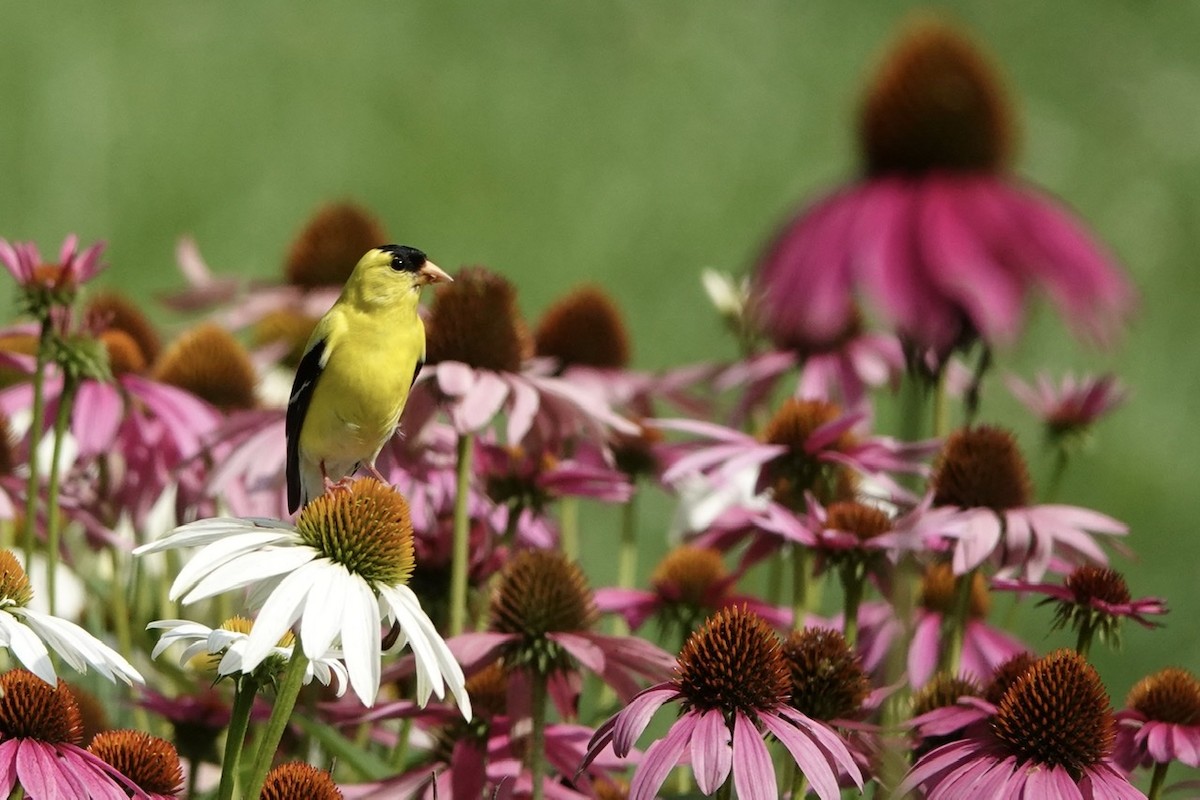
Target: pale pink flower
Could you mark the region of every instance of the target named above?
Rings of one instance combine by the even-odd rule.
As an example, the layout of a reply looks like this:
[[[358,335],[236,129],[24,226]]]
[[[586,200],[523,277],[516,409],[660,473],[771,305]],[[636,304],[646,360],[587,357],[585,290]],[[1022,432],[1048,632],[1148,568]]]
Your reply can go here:
[[[78,237],[73,234],[64,239],[59,251],[57,263],[47,264],[43,259],[36,245],[31,242],[12,243],[0,238],[0,262],[24,290],[41,290],[55,292],[63,290],[72,290],[91,280],[103,267],[100,256],[105,246],[103,242],[96,243],[82,252],[78,251]]]
[[[1116,714],[1117,733],[1114,758],[1129,772],[1138,767],[1177,761],[1191,767],[1200,767],[1200,682],[1192,672],[1180,668],[1167,668],[1144,678],[1135,685],[1126,701],[1127,708]]]
[[[1040,372],[1033,385],[1027,384],[1014,375],[1007,376],[1005,383],[1013,395],[1041,421],[1051,440],[1067,435],[1086,432],[1094,424],[1126,401],[1128,392],[1113,375],[1075,377],[1067,374],[1056,386],[1047,373]]]

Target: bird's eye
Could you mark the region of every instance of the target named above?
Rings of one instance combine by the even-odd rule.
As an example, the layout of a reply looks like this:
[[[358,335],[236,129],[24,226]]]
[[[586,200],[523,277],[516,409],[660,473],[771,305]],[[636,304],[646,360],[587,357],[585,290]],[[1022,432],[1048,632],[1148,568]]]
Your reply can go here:
[[[395,255],[391,262],[391,268],[395,271],[400,272],[405,271],[408,267],[407,262],[403,256],[399,255]]]

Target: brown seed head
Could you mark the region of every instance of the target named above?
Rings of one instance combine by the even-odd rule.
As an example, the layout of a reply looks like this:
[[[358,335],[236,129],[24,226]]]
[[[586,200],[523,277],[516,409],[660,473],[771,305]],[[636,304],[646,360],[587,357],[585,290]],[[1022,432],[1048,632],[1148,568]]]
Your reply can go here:
[[[983,695],[985,700],[993,705],[997,705],[1011,686],[1030,668],[1039,660],[1033,652],[1024,651],[1009,658],[996,667]]]
[[[379,222],[364,209],[352,203],[344,202],[327,206],[318,211],[306,224],[291,245],[284,268],[287,283],[307,289],[342,285],[349,277],[358,262],[366,252],[388,241],[388,237]]]
[[[35,356],[38,348],[38,341],[36,336],[25,334],[11,334],[0,337],[0,352],[16,355]],[[13,367],[0,367],[0,388],[3,388],[28,381],[30,376],[25,372]]]
[[[831,504],[827,510],[826,528],[852,534],[864,542],[888,532],[891,528],[891,521],[888,515],[880,509],[853,501],[842,501]]]
[[[1002,429],[990,426],[963,427],[950,435],[945,444],[931,480],[935,506],[956,506],[966,508],[989,508],[999,512],[1028,505],[1032,496],[1032,485],[1026,464],[1012,434]]]
[[[790,681],[779,638],[766,622],[745,608],[731,608],[716,613],[687,640],[678,658],[676,684],[687,706],[703,711],[718,710],[727,714],[738,710],[756,720],[757,711],[771,710],[786,702]]]
[[[427,360],[430,364],[445,361],[459,361],[476,368],[513,373],[519,372],[522,362],[529,353],[528,332],[517,308],[515,287],[506,279],[482,267],[462,269],[452,283],[440,285],[434,297],[427,325]]]
[[[929,566],[923,576],[920,603],[924,608],[946,614],[952,612],[957,601],[957,590],[958,582],[964,576],[955,576],[950,563],[938,562]],[[990,598],[985,579],[981,573],[976,572],[972,575],[972,579],[969,613],[972,618],[985,618],[990,608]]]
[[[98,337],[106,350],[110,369],[114,376],[118,376],[126,374],[140,374],[146,370],[148,363],[136,341],[127,332],[116,329],[110,329],[102,332]]]
[[[74,684],[66,683],[79,708],[81,719],[81,743],[90,743],[98,734],[111,729],[106,707],[96,696]]]
[[[1011,158],[1015,137],[1013,120],[1006,92],[993,66],[969,38],[941,21],[925,21],[906,30],[884,60],[868,87],[860,120],[860,140],[867,173],[873,176],[892,173],[911,175],[940,170],[963,172],[992,172],[1003,168]]]
[[[1200,681],[1188,670],[1177,668],[1166,668],[1139,681],[1130,692],[1125,705],[1145,715],[1150,720],[1185,726],[1200,726]]]
[[[806,507],[805,492],[813,492],[820,501],[828,503],[854,496],[855,480],[853,474],[839,465],[818,460],[806,451],[805,443],[818,428],[838,418],[842,412],[838,406],[824,401],[790,399],[785,401],[760,434],[760,440],[767,444],[778,445],[788,448],[786,452],[764,465],[763,475],[773,489],[776,501],[790,508],[800,510]],[[844,452],[855,444],[853,433],[846,432],[824,449]]]
[[[26,670],[14,669],[0,676],[0,740],[26,738],[52,744],[60,743],[81,744],[82,720],[79,708],[71,692],[60,679],[57,689]]]
[[[586,286],[575,291],[550,307],[542,317],[534,336],[537,355],[556,359],[563,367],[580,366],[604,369],[623,369],[629,364],[630,348],[627,333],[617,306],[608,294],[596,286]]]
[[[859,711],[870,692],[870,683],[862,667],[861,660],[852,650],[841,633],[830,628],[807,628],[801,631],[793,631],[784,642],[782,651],[791,679],[790,704],[808,717],[828,722],[836,719],[853,718]]]
[[[1003,696],[991,721],[992,731],[1018,759],[1065,768],[1076,781],[1087,768],[1101,761],[1111,753],[1115,734],[1115,728],[1107,694],[1095,669],[1074,650],[1061,649],[1041,659],[1022,674]]]
[[[670,551],[655,569],[651,577],[651,583],[657,593],[674,601],[693,606],[705,606],[713,601],[715,590],[729,577],[720,550],[690,546],[681,546]]]
[[[275,767],[267,774],[259,800],[342,800],[343,795],[332,779],[330,773],[303,762],[288,762]]]
[[[173,745],[166,741],[139,730],[116,730],[99,733],[88,747],[88,751],[115,768],[145,792],[156,795],[175,796],[181,791],[183,775],[179,757]]]
[[[316,318],[293,309],[279,309],[263,316],[255,325],[251,334],[255,347],[261,347],[279,344],[288,348],[280,360],[282,364],[294,369],[302,358],[309,339],[318,321]]]
[[[17,464],[17,460],[14,450],[16,442],[12,430],[10,420],[4,413],[0,411],[0,476],[12,475]]]
[[[610,445],[613,453],[613,459],[618,469],[631,477],[656,475],[660,467],[660,461],[655,449],[664,439],[661,429],[649,426],[639,419],[632,420],[639,428],[636,434],[613,433]]]
[[[579,565],[556,550],[525,550],[517,554],[504,568],[490,604],[490,628],[496,632],[519,634],[528,640],[541,639],[548,633],[586,631],[595,622],[597,611],[586,579]]]
[[[507,694],[509,677],[498,663],[492,663],[466,681],[466,693],[470,698],[473,711],[477,717],[489,720],[505,714],[507,707]]]
[[[333,561],[366,580],[369,585],[399,585],[407,582],[414,567],[414,533],[409,506],[405,498],[393,488],[373,478],[360,478],[352,482],[348,489],[327,492],[303,507],[295,523],[297,532],[304,541]]]
[[[162,348],[161,339],[155,327],[134,301],[115,291],[98,292],[88,302],[86,312],[89,317],[96,320],[108,331],[119,331],[128,335],[136,345],[141,359],[146,365],[153,364],[159,356]]]
[[[1124,578],[1117,570],[1089,565],[1084,565],[1073,570],[1065,580],[1066,587],[1073,593],[1075,601],[1080,604],[1086,604],[1093,600],[1098,600],[1116,605],[1130,603],[1132,598]]]
[[[955,705],[959,698],[964,696],[981,697],[983,692],[977,682],[967,677],[952,676],[946,673],[939,672],[924,686],[914,694],[912,700],[913,716],[919,716],[934,710]]]
[[[617,778],[612,779],[604,778],[596,778],[592,784],[592,790],[595,800],[626,800],[629,796],[629,785],[627,781]]]
[[[255,390],[258,380],[253,364],[244,347],[225,329],[212,323],[204,323],[181,335],[166,351],[155,368],[154,375],[157,380],[189,391],[224,411],[254,408],[257,404]]]

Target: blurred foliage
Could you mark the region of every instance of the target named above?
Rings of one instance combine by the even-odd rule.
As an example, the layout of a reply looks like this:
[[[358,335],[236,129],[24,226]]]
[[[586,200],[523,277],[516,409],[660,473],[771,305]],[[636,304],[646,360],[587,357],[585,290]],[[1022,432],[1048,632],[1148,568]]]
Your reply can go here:
[[[291,3],[72,2],[49,5],[2,0],[0,15],[0,235],[53,248],[67,231],[109,241],[107,282],[146,298],[180,285],[172,255],[176,238],[191,232],[215,271],[275,276],[289,240],[311,212],[328,199],[354,198],[378,213],[395,240],[420,246],[446,268],[482,262],[514,279],[530,317],[580,281],[607,286],[627,313],[639,366],[658,367],[733,355],[699,289],[700,267],[745,268],[774,227],[805,198],[855,173],[854,115],[861,78],[912,3],[823,1],[751,3],[619,0],[585,3],[359,2],[300,7]],[[1045,308],[1035,315],[1028,338],[1000,361],[1027,376],[1035,369],[1115,369],[1133,389],[1133,401],[1099,429],[1099,446],[1069,473],[1063,498],[1128,520],[1138,560],[1125,563],[1133,593],[1165,595],[1173,607],[1164,632],[1129,629],[1124,654],[1094,653],[1118,705],[1139,675],[1168,664],[1200,668],[1200,644],[1193,621],[1200,612],[1200,535],[1194,532],[1200,436],[1192,416],[1200,391],[1193,309],[1194,261],[1200,249],[1200,4],[1128,0],[998,3],[974,0],[944,7],[986,43],[1004,66],[1022,110],[1021,173],[1067,199],[1126,262],[1142,292],[1141,310],[1119,352],[1105,355],[1080,349]],[[983,412],[1017,426],[1036,465],[1037,434],[994,379]],[[1037,608],[1021,615],[1020,630],[1040,651],[1067,642],[1065,635],[1044,637],[1050,616]],[[591,516],[596,548],[616,527],[615,514]],[[598,584],[611,580],[607,558],[588,565]],[[666,504],[647,510],[647,527],[663,528]]]

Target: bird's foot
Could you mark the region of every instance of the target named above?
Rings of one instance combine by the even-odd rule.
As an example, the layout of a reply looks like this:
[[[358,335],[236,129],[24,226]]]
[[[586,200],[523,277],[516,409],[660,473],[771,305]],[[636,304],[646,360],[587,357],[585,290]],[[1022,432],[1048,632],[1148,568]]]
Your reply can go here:
[[[386,486],[392,486],[391,481],[380,472],[374,464],[368,464],[366,468],[369,474],[377,480]]]
[[[334,481],[326,475],[324,478],[324,487],[325,491],[330,493],[337,492],[349,492],[354,479],[350,476],[344,477],[336,481]]]

